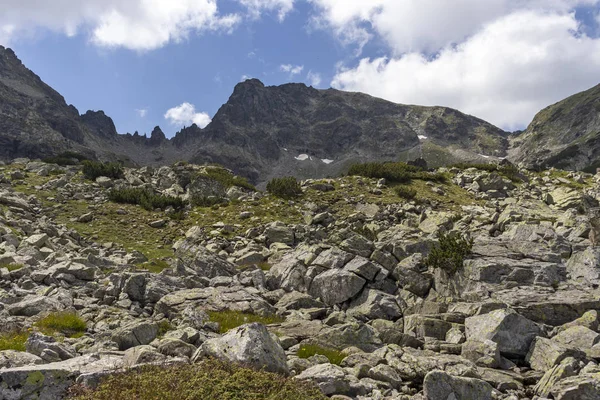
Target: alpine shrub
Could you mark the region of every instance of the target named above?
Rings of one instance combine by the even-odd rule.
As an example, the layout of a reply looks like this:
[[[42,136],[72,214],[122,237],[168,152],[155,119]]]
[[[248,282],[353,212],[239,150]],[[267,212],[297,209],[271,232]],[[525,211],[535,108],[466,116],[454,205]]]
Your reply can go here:
[[[284,177],[280,178],[275,178],[268,182],[267,187],[267,191],[277,197],[284,199],[292,199],[301,196],[303,192],[299,183],[295,177]]]
[[[90,180],[94,180],[102,176],[114,179],[119,179],[123,178],[123,169],[121,164],[115,162],[105,163],[95,161],[85,160],[83,163],[83,167],[82,172],[85,177]]]
[[[425,264],[429,267],[442,269],[450,274],[453,274],[457,271],[462,268],[464,260],[471,254],[473,245],[473,239],[464,237],[454,234],[438,233],[438,244],[435,245],[426,259]]]
[[[157,209],[165,209],[171,206],[176,210],[180,210],[185,207],[185,202],[181,198],[160,194],[156,194],[150,190],[145,188],[121,188],[111,190],[108,195],[109,200],[116,203],[138,205],[147,210],[150,211]]]
[[[416,197],[417,193],[416,189],[405,186],[397,186],[397,187],[393,189],[398,196],[407,200],[412,200]]]

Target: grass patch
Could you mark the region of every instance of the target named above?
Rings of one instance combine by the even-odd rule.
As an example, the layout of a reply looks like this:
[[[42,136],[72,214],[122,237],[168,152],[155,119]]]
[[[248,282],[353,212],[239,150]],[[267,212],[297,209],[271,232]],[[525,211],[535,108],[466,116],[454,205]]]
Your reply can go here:
[[[51,335],[56,333],[60,333],[66,336],[74,338],[77,337],[81,337],[87,328],[86,322],[75,313],[69,312],[58,312],[50,314],[36,322],[34,326],[40,329],[45,334]]]
[[[291,177],[274,178],[268,182],[266,187],[267,191],[276,197],[284,199],[293,199],[301,196],[303,193],[300,185],[296,178],[289,176]]]
[[[317,345],[309,344],[302,344],[297,352],[297,357],[305,359],[311,357],[315,355],[322,355],[328,358],[328,359],[331,364],[340,365],[345,356],[343,353],[337,350],[329,348],[325,348]]]
[[[0,351],[9,350],[21,351],[25,351],[25,343],[28,339],[29,333],[25,332],[12,332],[0,334]]]
[[[412,180],[416,180],[431,181],[440,183],[444,183],[447,179],[446,175],[439,173],[432,173],[425,171],[419,167],[400,162],[371,162],[373,163],[353,164],[348,171],[348,175],[353,176],[360,176],[368,178],[377,179],[385,178],[389,183],[408,183]]]
[[[209,311],[208,314],[211,321],[219,323],[220,327],[220,333],[225,333],[232,329],[233,329],[245,324],[257,322],[266,325],[284,322],[285,319],[275,315],[266,316],[262,316],[255,314],[229,310],[227,311]]]
[[[165,209],[172,206],[175,210],[180,210],[185,206],[185,202],[181,198],[160,194],[156,194],[150,190],[145,188],[121,188],[119,189],[112,189],[108,195],[109,200],[116,203],[124,204],[139,205],[146,210],[151,211],[157,209]]]
[[[407,200],[412,200],[416,198],[417,194],[417,190],[413,188],[406,186],[402,185],[394,188],[394,192],[400,197]]]
[[[156,274],[160,273],[164,270],[171,267],[167,261],[155,259],[135,266],[139,269],[143,269]]]
[[[450,274],[454,274],[457,271],[462,268],[464,260],[471,254],[474,239],[462,237],[456,234],[451,234],[439,233],[438,238],[439,242],[435,245],[426,259],[425,264],[429,267],[442,269]]]
[[[210,207],[227,203],[226,199],[215,196],[211,196],[193,195],[190,200],[190,204],[195,207]]]
[[[7,268],[9,272],[15,271],[20,269],[24,267],[24,266],[25,265],[21,264],[12,263],[4,266],[3,267],[3,268]]]
[[[96,180],[97,178],[102,176],[114,179],[119,179],[123,178],[123,169],[121,164],[115,162],[105,163],[95,161],[85,160],[83,164],[82,172],[85,178],[91,180]]]
[[[158,334],[157,334],[159,338],[162,338],[167,332],[172,331],[176,329],[167,319],[161,321],[158,325]]]
[[[203,177],[215,180],[219,182],[227,188],[235,186],[253,191],[257,190],[253,185],[249,183],[247,179],[242,177],[233,175],[232,173],[225,169],[221,168],[207,168],[206,171],[197,175],[199,177]]]
[[[95,391],[78,386],[71,388],[71,392],[76,400],[112,400],[117,399],[156,400],[204,399],[209,400],[328,400],[315,386],[276,374],[255,370],[216,360],[207,360],[197,364],[171,367],[157,366],[148,366],[122,373],[111,375],[104,380]]]

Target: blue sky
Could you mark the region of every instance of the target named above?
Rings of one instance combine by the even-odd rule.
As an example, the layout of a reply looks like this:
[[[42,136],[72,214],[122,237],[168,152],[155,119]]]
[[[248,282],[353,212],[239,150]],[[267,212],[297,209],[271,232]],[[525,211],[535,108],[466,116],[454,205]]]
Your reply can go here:
[[[540,108],[600,82],[600,2],[596,0],[486,0],[458,0],[451,2],[431,0],[130,0],[125,7],[118,0],[57,0],[52,6],[41,0],[0,0],[0,8],[9,11],[0,16],[0,44],[12,47],[23,62],[82,112],[103,109],[115,122],[118,131],[148,133],[158,124],[168,136],[194,121],[204,126],[245,76],[258,78],[268,85],[296,82],[363,92],[401,103],[450,106],[480,117],[509,130],[523,128]]]

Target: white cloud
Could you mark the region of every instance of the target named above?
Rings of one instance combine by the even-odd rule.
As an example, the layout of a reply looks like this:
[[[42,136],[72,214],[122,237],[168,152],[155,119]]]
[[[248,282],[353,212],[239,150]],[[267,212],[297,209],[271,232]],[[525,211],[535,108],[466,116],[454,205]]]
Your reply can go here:
[[[578,5],[592,5],[600,3],[599,0],[457,0],[450,1],[427,0],[308,0],[314,5],[317,12],[313,19],[313,26],[330,29],[345,43],[356,43],[360,50],[375,34],[383,38],[396,54],[408,52],[435,52],[446,45],[461,42],[481,29],[487,24],[515,12],[542,10],[546,12],[566,13]]]
[[[172,125],[190,125],[194,123],[201,128],[206,127],[211,121],[210,116],[204,112],[196,112],[195,106],[187,102],[185,102],[178,106],[170,109],[164,114],[165,119],[169,120]]]
[[[148,110],[146,109],[135,109],[136,112],[140,118],[145,118],[148,112]]]
[[[314,87],[318,87],[321,85],[322,79],[321,75],[318,73],[314,73],[316,72],[309,71],[307,75],[307,79],[310,85]]]
[[[249,79],[251,79],[254,77],[247,75],[244,74],[240,79],[240,82],[243,82]]]
[[[600,79],[600,39],[588,37],[578,32],[579,24],[573,13],[534,11],[520,11],[500,18],[488,24],[459,45],[443,47],[433,59],[417,51],[389,58],[363,59],[353,68],[340,69],[332,82],[333,86],[344,90],[361,91],[393,101],[401,103],[450,106],[485,119],[507,129],[519,128],[530,122],[534,114],[544,107],[569,95],[597,84]]]
[[[201,33],[207,31],[231,31],[240,21],[240,16],[234,14],[222,15],[218,12],[217,0],[90,0],[83,1],[79,0],[0,0],[0,39],[4,44],[20,35],[30,35],[41,29],[61,32],[69,36],[73,36],[81,32],[89,32],[91,41],[99,46],[108,47],[121,47],[137,50],[149,50],[161,47],[170,42],[177,42],[185,39],[192,33]]]
[[[304,67],[303,65],[297,65],[295,66],[291,64],[283,64],[281,65],[280,66],[280,70],[283,72],[289,73],[291,77],[292,76],[300,74],[303,71]]]
[[[278,15],[278,19],[281,23],[283,21],[288,13],[293,10],[294,6],[294,0],[238,0],[241,4],[247,8],[250,14],[254,18],[259,18],[264,11],[276,11]]]

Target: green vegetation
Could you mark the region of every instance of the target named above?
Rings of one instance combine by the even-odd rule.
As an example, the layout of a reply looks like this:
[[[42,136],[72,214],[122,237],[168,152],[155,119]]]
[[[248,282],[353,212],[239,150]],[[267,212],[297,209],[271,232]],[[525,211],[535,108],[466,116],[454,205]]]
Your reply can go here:
[[[97,178],[102,176],[114,179],[119,179],[123,178],[123,169],[121,164],[113,162],[108,163],[104,163],[95,161],[85,160],[83,164],[82,172],[85,178],[91,180],[96,180]]]
[[[44,333],[50,335],[59,333],[69,337],[81,337],[87,328],[85,321],[79,317],[76,313],[70,312],[56,312],[50,314],[36,322],[34,326],[40,329]]]
[[[266,188],[268,192],[277,197],[284,199],[293,199],[301,196],[303,192],[299,183],[295,177],[284,177],[280,178],[274,178],[269,181]]]
[[[247,179],[242,177],[236,176],[227,170],[222,168],[207,168],[206,172],[202,173],[197,176],[204,177],[212,179],[217,181],[227,188],[234,186],[240,187],[246,189],[253,191],[256,191],[256,189],[253,185],[249,183]]]
[[[51,164],[57,164],[61,166],[77,165],[86,160],[89,159],[85,156],[75,152],[67,151],[54,156],[43,159],[43,162]]]
[[[265,316],[237,311],[228,310],[226,311],[209,311],[208,313],[210,320],[219,324],[221,333],[225,333],[232,329],[233,329],[245,324],[257,322],[266,325],[284,322],[285,319],[275,315]]]
[[[140,264],[139,263],[136,267],[139,269],[146,270],[152,273],[157,273],[157,274],[170,267],[169,263],[166,261],[158,259],[156,259]]]
[[[442,269],[450,274],[454,274],[457,271],[462,268],[464,260],[471,254],[473,243],[473,239],[462,237],[456,234],[452,234],[438,233],[438,243],[433,248],[424,263],[429,267],[438,268]]]
[[[222,204],[227,203],[226,199],[215,196],[207,196],[193,195],[190,200],[190,204],[195,207],[210,207]]]
[[[328,358],[328,359],[331,364],[340,365],[342,361],[346,356],[341,352],[337,350],[329,348],[325,348],[317,345],[309,344],[302,344],[297,353],[298,358],[307,358],[311,357],[315,355],[322,355]]]
[[[11,263],[13,264],[9,264],[2,267],[5,268],[7,268],[9,272],[15,271],[20,269],[24,267],[24,266],[25,265],[21,264]]]
[[[407,200],[412,200],[416,198],[417,194],[417,190],[413,188],[406,186],[398,186],[394,188],[395,193],[400,197]]]
[[[328,400],[318,388],[280,375],[251,369],[217,360],[207,360],[197,364],[167,367],[163,366],[148,366],[108,376],[94,391],[77,385],[70,389],[76,400],[114,400],[114,398],[144,400],[178,400],[182,399],[215,400]]]
[[[467,163],[459,163],[451,166],[452,167],[464,170],[464,169],[473,168],[483,171],[494,172],[510,180],[515,183],[518,183],[523,181],[520,175],[519,171],[517,167],[511,164],[501,165],[490,163],[471,164]]]
[[[176,329],[170,322],[169,320],[165,319],[158,324],[158,337],[161,338],[168,332]]]
[[[29,335],[27,332],[12,332],[8,333],[4,333],[0,334],[0,351],[9,350],[21,351],[25,351],[25,343]]]
[[[185,206],[185,202],[181,198],[160,194],[156,194],[150,190],[145,188],[115,188],[110,191],[108,195],[109,200],[116,203],[126,204],[139,205],[146,210],[151,211],[157,209],[165,209],[172,206],[175,210],[180,210]]]
[[[383,178],[390,183],[408,183],[412,180],[432,181],[441,183],[446,182],[447,178],[444,174],[438,173],[432,173],[425,171],[418,167],[401,162],[371,162],[373,163],[353,164],[348,171],[348,175],[353,176],[360,176],[368,178],[379,179]]]

